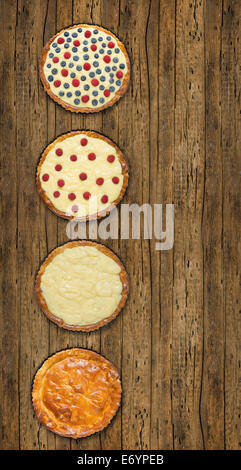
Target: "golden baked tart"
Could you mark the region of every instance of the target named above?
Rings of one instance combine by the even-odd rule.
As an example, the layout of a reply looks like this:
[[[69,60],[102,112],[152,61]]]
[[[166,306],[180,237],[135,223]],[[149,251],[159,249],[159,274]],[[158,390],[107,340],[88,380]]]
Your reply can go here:
[[[36,183],[39,194],[48,207],[58,216],[71,220],[86,221],[103,217],[109,213],[121,200],[128,184],[128,165],[125,157],[116,144],[106,137],[93,131],[73,131],[59,137],[46,147],[38,164],[36,174]]]
[[[44,48],[40,62],[40,76],[45,90],[52,99],[67,110],[82,113],[91,113],[101,111],[117,102],[128,88],[130,77],[130,62],[124,45],[112,32],[99,26],[86,24],[80,24],[63,29],[50,39]]]
[[[48,358],[36,373],[33,384],[32,395],[34,410],[40,422],[53,432],[59,435],[76,439],[88,436],[104,429],[110,422],[119,408],[121,397],[121,385],[119,375],[114,366],[102,356],[92,351],[78,348],[74,348],[61,351]]]
[[[38,302],[45,315],[57,325],[66,329],[78,331],[91,331],[105,325],[114,319],[123,307],[126,301],[129,288],[127,272],[118,257],[104,245],[89,241],[73,241],[58,247],[51,252],[42,264],[37,275],[35,288]]]

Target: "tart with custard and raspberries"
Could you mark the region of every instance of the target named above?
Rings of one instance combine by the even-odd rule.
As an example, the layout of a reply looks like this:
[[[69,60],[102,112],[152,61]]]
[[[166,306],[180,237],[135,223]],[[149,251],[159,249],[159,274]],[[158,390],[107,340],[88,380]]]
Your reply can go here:
[[[78,24],[62,30],[50,39],[44,48],[40,62],[40,76],[45,90],[51,98],[66,109],[73,112],[90,113],[101,111],[117,102],[128,88],[130,77],[130,62],[124,45],[112,32],[100,26],[85,24]]]
[[[36,278],[35,289],[38,302],[42,310],[48,318],[60,327],[74,331],[82,331],[86,332],[95,330],[111,322],[119,313],[126,303],[129,289],[128,276],[124,266],[115,253],[102,244],[90,241],[79,240],[65,243],[53,250],[47,257],[41,265]]]
[[[59,137],[46,147],[39,161],[36,173],[36,183],[39,194],[50,210],[52,210],[56,215],[69,220],[88,221],[106,216],[122,199],[128,184],[128,164],[125,157],[116,144],[103,135],[96,132],[83,130],[70,132]]]
[[[121,385],[118,372],[114,366],[102,356],[90,350],[78,348],[73,348],[57,352],[46,360],[36,373],[33,384],[32,395],[33,406],[38,419],[49,430],[61,436],[77,439],[91,435],[104,429],[110,422],[115,415],[119,407],[121,398]]]

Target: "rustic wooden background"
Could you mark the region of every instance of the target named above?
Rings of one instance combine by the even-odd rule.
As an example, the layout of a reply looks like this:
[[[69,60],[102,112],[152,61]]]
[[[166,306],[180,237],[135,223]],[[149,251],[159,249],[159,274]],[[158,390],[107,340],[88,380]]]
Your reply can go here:
[[[1,324],[2,348],[1,356],[2,382],[1,449],[238,449],[240,445],[240,414],[241,408],[240,375],[240,264],[237,257],[240,244],[240,97],[239,68],[240,64],[239,23],[241,9],[240,0],[17,0],[0,0],[1,60],[1,139],[0,143],[2,184],[2,303]],[[175,243],[172,251],[155,252],[155,242],[146,240],[106,241],[123,259],[129,272],[131,288],[128,304],[113,324],[97,332],[86,334],[64,331],[48,321],[37,306],[33,288],[35,273],[41,261],[50,250],[66,240],[66,222],[54,216],[41,201],[35,190],[35,166],[40,153],[50,140],[67,130],[87,128],[103,132],[117,142],[130,159],[131,177],[125,203],[175,203]],[[62,27],[81,22],[100,24],[114,31],[126,44],[132,63],[131,85],[126,95],[113,108],[92,116],[74,115],[55,105],[44,92],[39,79],[38,62],[44,43]],[[103,354],[115,364],[121,373],[123,386],[122,406],[114,422],[103,432],[86,439],[76,441],[58,437],[41,426],[35,417],[31,403],[31,383],[34,374],[44,359],[56,351],[73,346],[89,347]]]

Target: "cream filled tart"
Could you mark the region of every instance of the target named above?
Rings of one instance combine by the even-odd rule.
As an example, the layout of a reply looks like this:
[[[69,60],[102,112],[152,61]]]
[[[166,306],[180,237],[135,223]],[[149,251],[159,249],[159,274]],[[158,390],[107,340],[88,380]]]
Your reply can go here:
[[[119,375],[114,366],[102,356],[92,351],[78,348],[74,348],[61,351],[48,358],[38,370],[34,379],[32,393],[32,399],[35,412],[39,421],[51,431],[64,437],[79,438],[88,436],[104,429],[110,422],[119,408],[121,397],[121,385]]]
[[[113,320],[123,307],[127,299],[129,287],[127,272],[118,257],[104,245],[89,241],[73,241],[58,247],[49,254],[42,264],[37,274],[35,287],[37,299],[41,308],[47,317],[59,326],[69,330],[82,331],[93,331]]]
[[[50,39],[44,48],[40,62],[40,76],[45,89],[51,98],[66,109],[73,112],[90,113],[102,110],[114,104],[127,90],[130,78],[130,62],[124,45],[112,32],[99,26],[86,24],[78,24],[62,30]]]
[[[103,135],[92,131],[73,131],[59,137],[46,147],[38,164],[36,174],[36,182],[38,191],[42,199],[55,214],[63,218],[71,220],[87,221],[105,216],[111,209],[117,205],[124,195],[128,182],[128,165],[125,157],[116,144]]]

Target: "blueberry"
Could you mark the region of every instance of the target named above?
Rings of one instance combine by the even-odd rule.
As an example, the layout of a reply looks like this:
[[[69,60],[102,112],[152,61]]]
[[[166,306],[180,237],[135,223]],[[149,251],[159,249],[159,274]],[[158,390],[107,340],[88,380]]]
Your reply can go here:
[[[104,90],[105,89],[104,85],[100,85],[99,88],[100,90]]]
[[[110,92],[114,92],[115,91],[115,87],[111,86],[110,85],[109,90]]]
[[[90,72],[89,75],[92,79],[95,75],[95,73],[94,72]]]
[[[75,72],[72,72],[70,75],[71,78],[74,78],[76,76]]]
[[[102,47],[105,48],[106,46],[106,44],[104,43],[102,43]]]
[[[69,68],[73,68],[74,66],[74,64],[73,63],[69,63],[68,67],[69,65]]]
[[[73,60],[76,61],[80,60],[79,59],[79,57],[75,55],[74,57],[73,55]]]
[[[110,77],[114,77],[114,73],[111,72],[110,75]]]
[[[94,38],[92,38],[91,41],[93,44],[97,42],[98,41]]]
[[[98,67],[99,66],[99,62],[95,61],[93,63],[94,67]]]
[[[89,59],[89,55],[87,54],[86,54],[83,56],[84,60],[88,60]]]
[[[106,66],[105,69],[106,72],[110,72],[111,68],[108,66]]]
[[[62,50],[59,48],[60,47],[56,48],[56,53],[58,53]]]
[[[73,52],[77,52],[78,48],[77,50],[77,47],[73,47],[72,50]]]
[[[101,74],[101,70],[99,69],[97,69],[96,72],[99,76]]]
[[[120,60],[116,57],[114,57],[113,61],[114,63],[118,63],[119,61]]]
[[[92,102],[93,106],[97,106],[98,102],[95,98],[93,101],[92,99]]]
[[[94,57],[97,59],[99,58],[99,54],[97,53],[93,55],[95,56]]]
[[[82,28],[78,28],[78,32],[82,32]]]
[[[65,49],[69,48],[69,44],[67,43],[65,43],[64,46],[64,48],[67,48]]]
[[[81,81],[85,81],[86,80],[86,76],[81,76]]]
[[[83,42],[84,45],[87,45],[88,43],[87,39],[86,41],[85,39]]]
[[[70,42],[68,43],[72,42],[72,38],[68,37],[70,38],[67,38],[67,42]]]
[[[55,75],[58,73],[57,69],[55,68],[53,69],[52,70],[52,74]]]
[[[120,51],[120,49],[119,48],[115,48],[115,53],[117,53],[117,55]]]
[[[112,39],[110,38],[112,37],[108,36],[105,38],[109,41]]]
[[[106,78],[105,76],[101,76],[100,79],[101,82],[103,82],[107,79]]]
[[[84,86],[84,90],[86,90],[86,91],[90,89],[88,88],[90,88],[88,84],[87,84],[85,85]]]
[[[104,52],[104,49],[100,49],[99,52],[101,54],[105,53]]]
[[[80,96],[81,92],[78,90],[76,90],[75,93],[76,96]]]
[[[69,86],[69,83],[64,83],[64,88],[67,88],[65,89],[69,88],[70,84]]]
[[[81,65],[77,65],[76,68],[77,71],[81,71],[82,70],[82,66]]]
[[[112,52],[109,48],[109,50],[107,50],[107,54],[110,55],[112,54]]]
[[[68,92],[67,95],[67,97],[70,97],[68,98],[72,97],[72,93],[70,92]]]
[[[51,75],[48,76],[48,81],[51,82],[53,81],[53,76]]]
[[[78,105],[80,104],[80,101],[77,97],[74,101],[75,104]]]
[[[124,69],[125,68],[125,64],[121,63],[119,67],[121,68],[119,69]]]
[[[59,94],[59,96],[64,96],[64,92],[62,91],[60,91]]]
[[[104,38],[100,37],[97,39],[101,42],[104,40],[102,39]]]
[[[60,64],[63,68],[64,67],[66,66],[66,62],[65,61],[61,61]]]
[[[67,31],[65,31],[64,34],[65,37],[68,37],[69,36],[69,32]]]
[[[105,103],[103,102],[105,101],[103,97],[99,99],[100,104],[101,103]]]
[[[93,96],[98,96],[98,91],[95,90],[92,92]]]
[[[92,32],[95,34],[98,34],[99,31],[96,29]]]
[[[114,83],[114,79],[112,78],[110,78],[109,81],[109,83]]]
[[[121,80],[117,80],[116,83],[117,86],[120,86],[121,84]]]
[[[75,32],[73,34],[72,32],[72,37],[75,38],[79,35]]]
[[[52,44],[52,47],[55,48],[57,47],[57,43],[56,42]]]
[[[51,64],[47,64],[47,68],[51,68]]]
[[[53,52],[52,54],[51,52],[49,55],[50,58],[53,58],[54,56]]]
[[[112,68],[113,71],[116,71],[117,69],[116,65],[115,67],[114,65]]]

